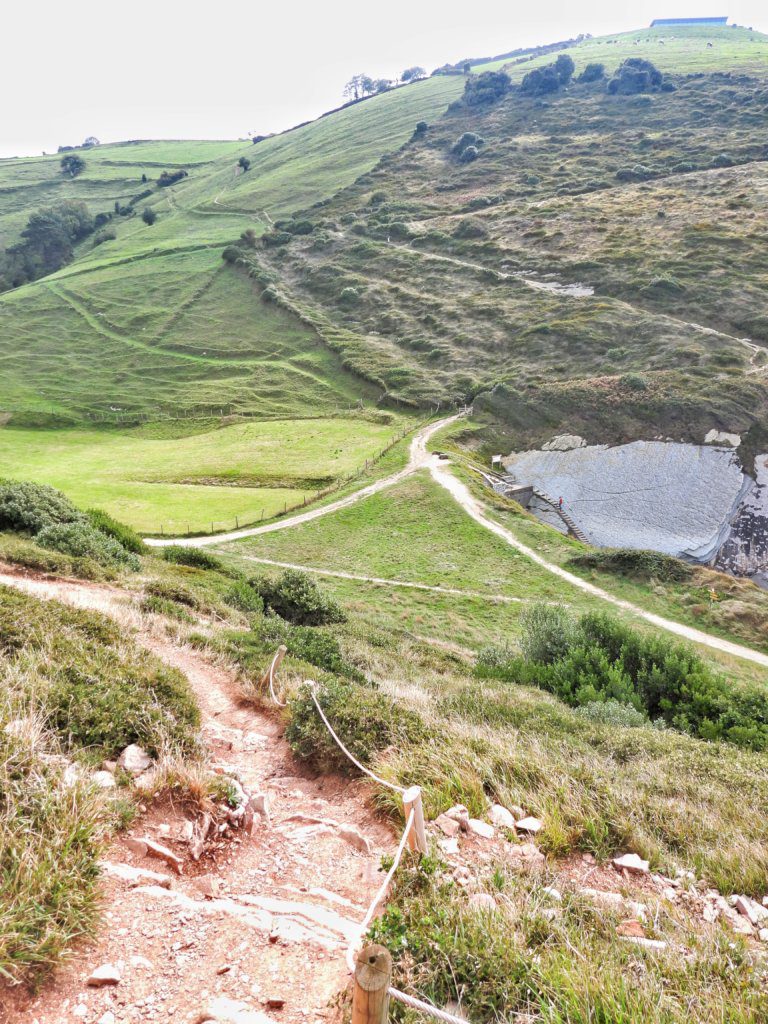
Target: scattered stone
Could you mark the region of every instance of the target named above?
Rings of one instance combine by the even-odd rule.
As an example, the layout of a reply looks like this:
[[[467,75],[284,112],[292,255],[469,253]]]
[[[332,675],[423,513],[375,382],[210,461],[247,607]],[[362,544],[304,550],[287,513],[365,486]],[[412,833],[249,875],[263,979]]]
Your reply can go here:
[[[628,853],[613,859],[612,863],[618,871],[627,871],[634,874],[645,875],[649,873],[649,862],[641,858],[636,854],[632,853]]]
[[[101,769],[107,771],[113,774],[116,770],[117,766],[117,762],[113,760],[104,760],[101,765]]]
[[[173,866],[177,873],[181,875],[183,862],[175,853],[165,846],[145,836],[138,839],[133,839],[130,837],[126,841],[127,845],[136,852],[139,852],[142,847],[145,855],[160,859]]]
[[[171,887],[171,876],[147,869],[132,866],[127,864],[103,861],[99,864],[105,874],[125,881],[132,885],[151,883],[167,888]]]
[[[496,910],[497,906],[496,901],[492,895],[487,893],[480,892],[472,894],[469,898],[469,905],[478,910],[487,912]]]
[[[438,845],[440,848],[446,855],[451,856],[458,854],[459,850],[459,843],[458,838],[444,838],[438,840]]]
[[[106,1011],[98,1020],[97,1024],[116,1024],[117,1019],[114,1014],[110,1011]]]
[[[209,874],[204,874],[194,878],[192,882],[193,886],[204,896],[210,898],[214,898],[218,895],[219,889],[219,879]]]
[[[536,835],[543,827],[543,823],[541,820],[531,816],[529,816],[519,820],[515,823],[515,827],[518,832],[530,834]]]
[[[668,944],[664,941],[650,939],[645,937],[633,936],[620,936],[623,941],[627,941],[650,950],[660,952],[664,951],[668,948]]]
[[[278,996],[269,996],[265,999],[265,1003],[268,1009],[282,1009],[285,1005],[285,999]]]
[[[590,865],[596,865],[596,858],[590,853],[586,852],[581,855],[581,859],[583,863]]]
[[[747,918],[736,913],[732,918],[729,919],[732,930],[738,934],[749,936],[754,935],[754,928]]]
[[[498,828],[514,829],[516,820],[511,811],[499,804],[495,804],[491,807],[490,814],[491,823]]]
[[[457,835],[461,827],[458,821],[454,818],[449,817],[447,814],[441,814],[435,819],[435,823],[445,836],[451,838]]]
[[[472,876],[470,870],[465,865],[461,865],[453,871],[452,877],[458,885],[465,888],[471,885],[472,881]]]
[[[645,904],[629,900],[627,902],[627,906],[630,911],[639,921],[644,922],[647,920],[647,907]]]
[[[138,776],[148,769],[152,764],[152,760],[143,748],[136,744],[131,744],[123,750],[118,759],[117,766],[134,776]]]
[[[525,817],[525,812],[523,808],[517,805],[510,805],[509,810],[515,821]]]
[[[135,853],[140,856],[146,856],[148,852],[148,848],[145,841],[136,837],[128,836],[124,840],[124,844],[130,851]]]
[[[464,805],[455,805],[445,812],[446,817],[453,819],[458,822],[462,831],[469,831],[470,825],[469,813],[467,809]]]
[[[370,855],[372,851],[372,845],[369,839],[365,836],[354,826],[346,823],[341,823],[338,828],[339,835],[351,846],[361,852]]]
[[[103,964],[93,971],[87,980],[87,985],[91,987],[102,987],[120,984],[122,978],[121,973],[117,966],[110,964]]]
[[[711,902],[706,902],[702,911],[702,918],[706,923],[713,924],[717,921],[720,915],[720,911],[717,905]]]
[[[545,886],[542,891],[546,894],[552,899],[557,902],[562,902],[562,895],[559,890],[553,887]]]
[[[110,789],[115,787],[116,783],[113,775],[108,771],[103,770],[95,772],[90,779],[96,786],[102,789]]]
[[[559,919],[562,915],[562,910],[558,907],[550,907],[548,908],[541,908],[539,912],[544,919],[550,922]]]
[[[536,870],[542,868],[545,862],[544,854],[532,843],[529,842],[518,845],[508,844],[506,848],[506,856],[512,867],[523,869]]]
[[[638,920],[629,919],[619,923],[616,930],[617,934],[624,937],[634,937],[641,938],[645,936],[644,930],[642,925]]]
[[[130,956],[130,963],[133,968],[140,969],[151,970],[153,966],[150,960],[145,957],[138,955]]]
[[[763,942],[768,942],[768,928],[761,928],[758,933],[758,938]]]
[[[748,919],[752,925],[757,925],[768,919],[768,910],[747,896],[741,895],[732,898],[729,903],[742,915]]]
[[[209,1021],[216,1021],[222,1024],[271,1024],[271,1018],[259,1011],[254,1010],[245,1003],[225,997],[219,997],[212,1000],[204,1011],[196,1019],[197,1024],[202,1024]]]
[[[478,836],[485,839],[492,839],[495,835],[495,830],[493,826],[479,819],[471,818],[469,820],[469,831]]]
[[[583,894],[589,898],[594,902],[606,907],[614,909],[622,909],[624,906],[624,897],[619,893],[588,888],[581,889]]]

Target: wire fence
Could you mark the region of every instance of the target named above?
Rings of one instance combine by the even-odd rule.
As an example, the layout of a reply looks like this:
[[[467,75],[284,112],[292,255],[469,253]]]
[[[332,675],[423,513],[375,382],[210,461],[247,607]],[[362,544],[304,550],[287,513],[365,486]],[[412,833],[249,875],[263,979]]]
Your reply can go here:
[[[418,787],[405,788],[382,778],[360,763],[345,746],[329,721],[320,703],[318,694],[319,688],[315,680],[307,680],[313,703],[326,729],[341,751],[357,769],[379,784],[401,794],[406,808],[406,822],[390,867],[384,880],[374,896],[358,928],[356,937],[349,945],[346,952],[346,962],[350,973],[354,974],[357,954],[377,910],[385,899],[392,881],[401,862],[406,846],[411,845],[412,849],[424,844],[423,819],[420,791]],[[436,1007],[427,1001],[401,991],[390,985],[387,992],[390,998],[447,1024],[467,1024],[467,1019]],[[275,675],[286,649],[281,646],[276,653],[264,678],[268,685],[272,700],[278,707],[285,708],[288,702],[278,697],[275,686]],[[417,837],[421,825],[421,840]]]

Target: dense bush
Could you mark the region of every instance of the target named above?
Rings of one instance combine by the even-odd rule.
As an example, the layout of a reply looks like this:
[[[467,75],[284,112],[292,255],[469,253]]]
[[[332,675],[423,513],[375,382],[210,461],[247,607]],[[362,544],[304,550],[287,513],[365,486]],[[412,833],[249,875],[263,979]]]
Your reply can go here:
[[[484,143],[484,139],[475,133],[467,131],[462,134],[451,147],[451,152],[460,158],[466,149],[471,147],[477,149]]]
[[[149,207],[145,207],[143,211],[141,216],[143,221],[146,225],[151,226],[156,222],[158,216],[155,210]]]
[[[575,67],[573,60],[567,54],[562,54],[552,64],[539,68],[535,68],[524,76],[521,85],[521,91],[527,95],[540,96],[556,92],[561,88],[569,83],[572,77]]]
[[[162,559],[172,563],[201,569],[227,572],[226,567],[222,560],[202,549],[180,545],[171,545],[162,549]]]
[[[51,549],[76,558],[90,558],[102,565],[115,568],[122,567],[135,571],[140,569],[140,561],[136,555],[126,550],[118,541],[90,525],[87,520],[77,522],[57,524],[44,527],[36,536],[37,543],[42,547]]]
[[[198,597],[184,585],[176,581],[162,580],[155,579],[148,582],[145,588],[146,594],[166,601],[184,605],[194,609],[198,608],[200,604]]]
[[[676,558],[656,551],[637,549],[605,549],[586,552],[570,559],[569,564],[577,567],[597,569],[642,580],[656,580],[678,582],[689,580],[693,574],[692,566]]]
[[[631,182],[648,180],[654,176],[653,170],[645,165],[638,164],[630,167],[619,168],[615,174],[617,180]]]
[[[277,617],[268,618],[254,627],[262,641],[273,647],[284,644],[290,656],[306,662],[322,670],[360,682],[364,681],[364,674],[344,657],[338,640],[331,631],[315,627],[293,625]]]
[[[84,515],[61,492],[50,486],[24,481],[0,480],[0,530],[36,534],[45,527],[86,521]]]
[[[467,79],[462,99],[464,104],[468,106],[479,106],[493,103],[500,99],[511,90],[511,80],[505,71],[488,71],[476,76],[471,76]]]
[[[117,235],[114,228],[109,228],[96,233],[93,239],[93,246],[96,247],[109,241],[116,239]]]
[[[363,763],[369,763],[376,754],[393,747],[400,749],[409,744],[418,743],[426,737],[426,729],[421,719],[375,689],[335,680],[323,685],[318,698],[325,714],[339,737],[355,757]],[[289,703],[291,717],[285,735],[294,752],[320,770],[336,770],[351,774],[355,769],[333,740],[319,716],[312,700],[310,687],[304,684]]]
[[[167,187],[174,184],[188,176],[188,172],[182,168],[174,171],[163,171],[160,175],[157,181],[159,187]]]
[[[71,577],[97,581],[102,581],[115,575],[114,571],[100,565],[90,558],[74,558],[56,551],[42,548],[33,541],[14,535],[0,536],[0,557],[3,561],[41,573],[64,577]]]
[[[662,87],[663,77],[661,72],[649,61],[639,58],[629,58],[622,63],[608,83],[608,93],[618,95],[632,95],[654,91]]]
[[[296,570],[288,569],[275,579],[262,578],[252,580],[252,585],[262,597],[265,607],[285,620],[297,625],[317,626],[345,621],[345,617],[340,607],[323,593],[312,578],[306,573]]]
[[[464,218],[459,223],[453,233],[453,237],[459,239],[478,239],[488,237],[488,231],[483,221],[475,218]]]
[[[583,83],[588,83],[601,80],[605,78],[605,66],[601,63],[588,63],[582,72],[578,77],[577,81]]]
[[[477,159],[479,152],[476,146],[467,146],[462,152],[459,157],[460,162],[465,163],[472,162]]]
[[[147,548],[142,539],[132,528],[115,519],[107,513],[99,509],[89,509],[85,513],[92,526],[104,534],[115,539],[128,551],[138,554],[147,554]]]
[[[258,614],[263,613],[264,607],[263,599],[257,590],[246,580],[235,580],[225,594],[223,599],[227,605],[245,613],[253,613]]]
[[[585,704],[577,709],[576,713],[583,719],[601,724],[624,728],[635,728],[650,725],[646,715],[629,704],[620,702],[614,699],[608,699],[604,701],[596,701]]]
[[[760,751],[768,749],[768,710],[763,692],[757,689],[738,688],[710,669],[692,649],[666,638],[641,633],[608,614],[589,613],[576,620],[562,607],[539,605],[527,611],[522,619],[521,658],[508,651],[506,661],[501,651],[481,652],[476,669],[478,676],[542,687],[575,708],[613,700],[628,706],[649,719],[705,740],[721,740]]]

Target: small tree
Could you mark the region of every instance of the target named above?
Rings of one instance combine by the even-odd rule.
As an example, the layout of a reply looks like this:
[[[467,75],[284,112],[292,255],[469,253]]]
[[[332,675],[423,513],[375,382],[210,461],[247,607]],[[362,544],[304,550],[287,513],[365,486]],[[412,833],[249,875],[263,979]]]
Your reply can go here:
[[[250,169],[251,165],[251,161],[245,156],[241,156],[238,161],[238,166],[241,167],[244,173]]]
[[[149,226],[153,225],[157,219],[157,214],[154,209],[149,207],[145,207],[142,213],[142,221]]]
[[[84,160],[76,154],[68,153],[60,160],[61,172],[73,178],[79,175],[84,170],[86,165]]]
[[[424,68],[420,66],[416,66],[405,69],[400,76],[402,82],[409,82],[418,80],[426,77],[426,72]]]
[[[344,95],[349,99],[356,101],[375,92],[375,83],[372,78],[364,74],[360,73],[352,77],[347,83],[344,88]]]
[[[387,91],[391,89],[394,83],[388,79],[377,79],[374,83],[374,90],[376,94],[379,94]]]
[[[100,145],[100,141],[94,136],[89,136],[84,140],[83,144],[83,148],[92,148]]]
[[[561,85],[566,86],[571,80],[575,70],[575,66],[574,62],[570,56],[566,54],[562,54],[557,57],[554,65],[554,69],[560,81]]]
[[[147,183],[147,177],[146,173],[142,173],[141,180],[142,183]]]

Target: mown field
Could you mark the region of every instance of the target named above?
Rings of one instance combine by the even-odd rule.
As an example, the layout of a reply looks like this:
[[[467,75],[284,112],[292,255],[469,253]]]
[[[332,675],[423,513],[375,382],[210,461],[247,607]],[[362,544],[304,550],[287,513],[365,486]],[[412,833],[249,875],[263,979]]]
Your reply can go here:
[[[7,427],[0,430],[0,460],[3,476],[54,485],[81,507],[100,507],[141,532],[170,534],[232,529],[237,525],[271,517],[289,507],[298,505],[360,469],[401,433],[408,421],[388,414],[377,419],[361,417],[237,422],[229,425],[213,422],[156,423],[130,430],[37,430]]]

